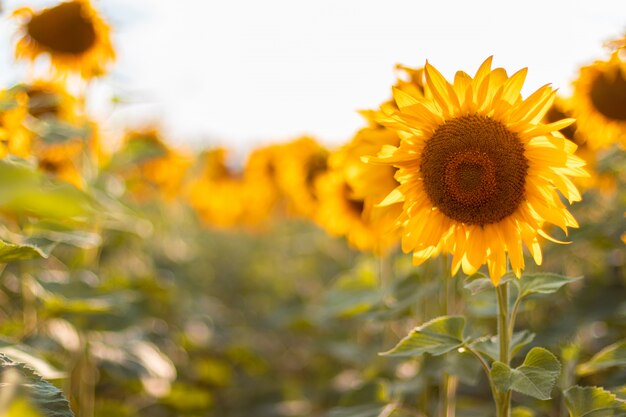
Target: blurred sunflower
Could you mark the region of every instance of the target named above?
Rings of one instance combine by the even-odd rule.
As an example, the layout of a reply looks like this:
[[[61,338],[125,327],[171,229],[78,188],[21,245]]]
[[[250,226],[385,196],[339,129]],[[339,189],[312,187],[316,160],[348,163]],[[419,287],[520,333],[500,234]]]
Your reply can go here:
[[[36,12],[29,7],[19,8],[12,14],[22,22],[15,50],[16,59],[25,59],[34,62],[40,55],[48,54],[52,65],[59,74],[79,73],[83,78],[87,79],[105,74],[107,66],[115,60],[115,53],[111,42],[109,26],[92,6],[89,0],[71,0]]]
[[[188,185],[186,193],[189,202],[204,222],[210,226],[221,228],[229,228],[241,226],[244,220],[248,203],[247,198],[249,189],[246,188],[241,178],[233,174],[226,165],[226,150],[221,148],[203,152],[199,158],[199,174],[194,176]]]
[[[312,138],[304,137],[281,146],[276,173],[276,179],[281,194],[286,196],[287,204],[287,209],[290,213],[307,217],[313,217],[317,204],[317,198],[315,194],[315,181],[318,176],[327,170],[327,160],[329,152]]]
[[[70,183],[79,188],[83,188],[83,179],[81,175],[80,165],[85,147],[85,142],[81,139],[73,139],[60,144],[49,144],[51,145],[42,144],[34,147],[33,152],[37,158],[39,169],[62,180]]]
[[[30,155],[31,149],[31,135],[25,124],[28,113],[26,97],[9,90],[0,90],[0,159],[9,154],[11,154],[25,158]]]
[[[398,166],[396,177],[400,184],[385,200],[385,204],[403,202],[403,212],[399,221],[402,227],[402,247],[405,252],[413,251],[413,259],[416,265],[444,251],[453,255],[452,272],[456,273],[462,266],[464,273],[472,274],[486,262],[493,284],[497,285],[507,268],[507,252],[514,272],[519,277],[524,266],[522,241],[538,265],[542,257],[538,236],[550,237],[542,230],[546,223],[556,224],[567,233],[567,227],[577,227],[577,222],[561,202],[557,189],[571,202],[580,200],[580,194],[568,177],[585,176],[584,161],[573,154],[577,146],[555,132],[571,124],[571,118],[544,125],[542,119],[554,100],[555,92],[546,84],[523,101],[520,92],[528,69],[522,69],[509,78],[503,68],[490,69],[492,58],[488,58],[479,68],[474,78],[461,71],[457,72],[452,85],[430,64],[425,65],[425,96],[410,94],[398,89],[394,89],[394,99],[399,110],[384,113],[378,121],[397,131],[401,139],[400,147],[388,145],[371,161]]]
[[[587,138],[588,145],[593,149],[605,148],[617,142],[626,147],[626,62],[620,58],[619,50],[612,53],[609,61],[597,61],[591,65],[580,68],[579,78],[574,82],[573,102],[572,100],[573,115],[577,120],[579,129]]]
[[[319,176],[316,181],[316,191],[318,199],[318,205],[315,215],[316,222],[332,236],[345,236],[350,246],[363,251],[373,250],[379,253],[380,247],[379,240],[380,236],[375,228],[376,224],[368,221],[364,208],[364,201],[354,196],[353,191],[342,174],[341,170],[330,170]]]
[[[277,182],[277,164],[280,153],[280,145],[271,145],[253,150],[248,157],[244,168],[243,179],[245,186],[248,203],[245,218],[245,222],[250,226],[259,226],[267,223],[279,204],[280,198],[280,194]]]
[[[75,123],[77,118],[77,101],[75,97],[66,90],[64,83],[57,81],[39,79],[27,84],[18,85],[15,90],[25,94],[27,98],[28,113],[33,117],[37,119],[46,120],[54,119],[68,123]]]
[[[162,139],[158,130],[154,128],[146,128],[148,129],[127,132],[122,149],[113,157],[111,163],[116,169],[120,169],[127,181],[127,185],[132,194],[141,200],[149,199],[157,190],[163,197],[170,200],[180,193],[183,180],[191,163],[191,159],[182,153],[168,147]]]

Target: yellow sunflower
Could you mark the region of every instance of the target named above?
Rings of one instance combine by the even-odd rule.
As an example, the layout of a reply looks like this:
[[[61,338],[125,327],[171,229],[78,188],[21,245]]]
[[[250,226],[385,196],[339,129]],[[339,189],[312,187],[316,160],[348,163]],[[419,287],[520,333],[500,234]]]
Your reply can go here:
[[[315,194],[315,178],[327,170],[327,159],[329,152],[312,138],[304,137],[281,146],[276,173],[277,184],[282,195],[286,196],[288,210],[291,214],[312,217],[318,203]]]
[[[0,93],[0,158],[4,158],[7,154],[11,154],[25,158],[30,155],[31,149],[31,135],[26,126],[26,121],[28,113],[26,97],[9,90],[2,90]]]
[[[253,150],[248,157],[244,168],[243,179],[245,183],[246,197],[248,201],[245,218],[245,222],[250,226],[259,226],[267,223],[276,209],[280,199],[280,194],[277,182],[277,166],[280,149],[280,145],[271,145]]]
[[[87,79],[105,74],[107,67],[115,60],[115,53],[111,42],[109,26],[92,6],[90,0],[71,0],[39,11],[35,11],[28,7],[20,8],[14,11],[13,15],[21,21],[21,25],[15,49],[15,55],[17,59],[26,59],[33,62],[41,55],[48,53],[52,67],[60,74],[77,73]]]
[[[42,146],[35,146],[33,152],[37,158],[39,169],[62,180],[70,183],[79,188],[83,188],[83,180],[81,173],[80,165],[85,147],[85,142],[81,139],[72,139],[59,144],[50,144],[52,145],[39,144]]]
[[[523,69],[509,77],[503,68],[491,69],[492,58],[488,58],[480,67],[473,78],[459,70],[451,85],[428,61],[425,66],[425,95],[413,95],[395,88],[394,97],[398,110],[382,115],[378,121],[397,131],[401,139],[400,147],[385,146],[372,162],[394,165],[399,168],[396,178],[400,185],[387,196],[383,204],[403,203],[403,211],[398,223],[402,226],[402,250],[412,253],[416,265],[442,252],[452,253],[452,274],[461,268],[470,275],[486,263],[495,286],[507,269],[507,253],[514,273],[519,277],[524,266],[522,241],[538,265],[542,257],[538,236],[550,237],[542,230],[546,223],[556,224],[567,233],[567,227],[577,227],[577,222],[564,206],[556,190],[571,202],[580,200],[580,194],[569,177],[585,176],[584,161],[573,154],[577,145],[554,133],[572,123],[572,118],[544,125],[542,119],[554,100],[555,92],[547,84],[523,100],[520,93],[527,71]]]
[[[248,203],[247,198],[248,191],[242,179],[233,173],[226,165],[226,150],[221,148],[203,152],[199,157],[200,171],[190,182],[185,193],[190,204],[196,211],[202,220],[209,226],[220,228],[227,228],[238,227],[243,224]]]
[[[318,205],[315,214],[315,221],[332,236],[345,236],[350,246],[363,251],[373,250],[378,253],[381,249],[380,239],[381,235],[375,227],[379,224],[369,222],[364,209],[364,201],[355,197],[341,170],[330,170],[319,176],[316,181],[316,191],[318,199]]]
[[[67,123],[76,123],[78,116],[78,103],[75,97],[67,91],[64,84],[58,81],[38,79],[30,83],[16,86],[15,90],[26,95],[28,112],[33,118],[44,120],[55,119]]]
[[[143,130],[131,131],[126,134],[122,149],[112,160],[112,164],[119,166],[124,174],[131,193],[141,200],[145,200],[153,196],[153,191],[158,190],[166,199],[170,200],[180,193],[183,180],[191,163],[191,159],[183,153],[175,150],[166,145],[157,129],[153,128],[148,128]]]
[[[588,145],[593,149],[605,148],[617,142],[626,147],[626,62],[620,58],[619,50],[613,53],[608,61],[597,61],[591,65],[580,68],[579,78],[574,82],[573,103],[573,115],[577,120],[579,129],[587,138]]]

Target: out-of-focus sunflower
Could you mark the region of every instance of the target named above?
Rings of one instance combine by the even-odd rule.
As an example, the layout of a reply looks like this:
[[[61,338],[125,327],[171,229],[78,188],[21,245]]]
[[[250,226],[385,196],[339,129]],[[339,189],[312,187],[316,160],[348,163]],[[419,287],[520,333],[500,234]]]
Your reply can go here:
[[[8,153],[25,158],[30,155],[31,147],[31,142],[30,133],[26,126],[26,121],[28,113],[27,105],[27,101],[24,96],[9,90],[1,90],[0,95],[0,157],[5,157]]]
[[[281,146],[276,173],[276,178],[281,194],[286,196],[287,204],[287,209],[290,213],[307,217],[313,217],[317,204],[317,199],[315,195],[315,179],[321,174],[327,170],[327,159],[329,152],[312,138],[304,137]]]
[[[39,11],[35,11],[28,7],[20,8],[14,11],[13,15],[22,22],[15,48],[15,55],[17,59],[25,59],[33,62],[41,55],[45,54],[49,55],[51,64],[59,74],[76,73],[87,79],[104,74],[107,68],[115,59],[115,53],[111,42],[109,26],[92,6],[90,0],[71,0]]]
[[[620,58],[619,50],[613,53],[608,61],[597,61],[591,65],[580,68],[579,78],[574,82],[573,102],[572,100],[573,115],[577,120],[579,130],[586,136],[588,145],[593,149],[605,148],[617,142],[626,147],[626,62]]]
[[[360,129],[350,143],[330,155],[328,162],[330,173],[322,176],[316,188],[319,201],[319,206],[316,221],[333,235],[346,235],[350,244],[360,250],[372,250],[376,253],[385,253],[397,241],[396,220],[402,211],[402,203],[381,207],[377,206],[398,184],[394,178],[396,168],[386,165],[367,165],[361,160],[365,156],[375,154],[385,145],[399,145],[399,139],[396,133],[372,121],[373,112],[361,112],[370,122],[370,126]],[[332,213],[336,207],[337,214]]]
[[[192,160],[184,154],[167,146],[157,129],[152,128],[141,130],[131,131],[126,134],[123,147],[111,160],[111,164],[121,170],[127,181],[127,185],[132,194],[141,200],[149,199],[157,190],[165,199],[171,199],[180,193],[183,180]]]
[[[245,183],[246,192],[248,203],[246,211],[245,222],[250,226],[260,226],[267,223],[280,202],[280,194],[277,182],[277,166],[280,149],[280,145],[271,145],[253,150],[248,157],[244,168],[243,179]]]
[[[245,216],[248,203],[247,198],[248,191],[242,179],[233,174],[226,165],[226,150],[221,148],[203,152],[199,158],[199,174],[195,176],[188,185],[186,194],[191,205],[199,215],[202,220],[210,226],[220,228],[229,228],[242,226]]]
[[[380,239],[382,235],[377,231],[379,224],[370,222],[367,215],[364,211],[364,200],[354,197],[353,192],[340,169],[327,171],[316,179],[316,189],[318,204],[315,214],[315,221],[331,235],[336,236],[345,236],[350,246],[362,251],[371,250],[378,252],[382,249]]]
[[[58,120],[67,123],[76,123],[78,116],[77,101],[75,97],[67,91],[64,84],[58,81],[38,79],[30,83],[18,85],[14,90],[18,93],[26,94],[28,112],[30,116],[42,120]]]
[[[459,70],[451,85],[430,63],[425,65],[425,96],[415,96],[398,89],[393,91],[398,110],[380,117],[379,121],[397,131],[401,139],[400,147],[385,146],[373,161],[398,166],[396,177],[400,184],[385,200],[385,204],[403,202],[403,212],[399,220],[402,227],[402,247],[405,252],[413,251],[413,261],[418,264],[442,252],[452,253],[452,273],[462,267],[465,273],[472,274],[486,262],[493,284],[497,285],[507,268],[507,253],[514,273],[519,277],[524,266],[522,241],[538,265],[542,262],[542,254],[538,236],[550,237],[542,230],[546,223],[555,224],[567,232],[567,227],[577,227],[577,222],[561,202],[557,189],[571,202],[580,200],[580,194],[569,177],[585,176],[584,161],[573,154],[577,145],[554,133],[572,123],[572,118],[545,125],[541,121],[556,95],[547,84],[523,100],[520,93],[527,72],[524,68],[509,78],[503,68],[490,69],[492,59],[488,58],[480,67],[473,78]]]
[[[59,144],[55,144],[34,146],[33,152],[37,158],[39,169],[62,180],[70,183],[79,188],[83,187],[83,180],[80,169],[81,161],[85,147],[85,141],[81,139],[71,139]]]

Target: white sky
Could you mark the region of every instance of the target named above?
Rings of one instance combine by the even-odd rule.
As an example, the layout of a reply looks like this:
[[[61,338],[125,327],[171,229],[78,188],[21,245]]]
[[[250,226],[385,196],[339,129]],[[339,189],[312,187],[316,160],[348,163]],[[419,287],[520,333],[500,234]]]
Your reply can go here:
[[[133,125],[154,121],[166,130],[172,142],[203,146],[224,145],[244,154],[250,147],[273,141],[285,141],[302,134],[311,134],[324,143],[336,145],[346,141],[363,124],[355,110],[374,107],[388,98],[394,78],[393,65],[422,66],[426,58],[448,78],[459,68],[472,74],[487,56],[494,55],[494,63],[511,73],[523,67],[530,67],[524,92],[528,94],[547,82],[567,92],[579,66],[606,55],[601,43],[626,32],[626,0],[436,1],[372,0],[101,0],[95,3],[115,28],[115,41],[119,58],[111,75],[95,84],[91,110],[112,126]],[[12,50],[9,40],[14,27],[6,17],[0,23],[0,33],[6,41],[0,45],[0,81],[5,84],[20,80],[25,68],[11,63]],[[6,11],[23,4],[53,4],[49,1],[3,0]],[[105,100],[113,94],[128,102],[111,108]]]

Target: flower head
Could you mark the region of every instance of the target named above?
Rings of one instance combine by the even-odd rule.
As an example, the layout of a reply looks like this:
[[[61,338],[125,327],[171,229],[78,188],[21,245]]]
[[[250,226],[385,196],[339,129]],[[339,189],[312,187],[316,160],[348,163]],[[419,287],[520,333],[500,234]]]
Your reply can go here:
[[[526,74],[525,68],[509,77],[503,68],[490,69],[492,58],[487,58],[473,78],[461,71],[456,73],[453,84],[449,82],[431,65],[426,62],[424,94],[414,94],[398,89],[393,90],[397,110],[384,108],[385,113],[379,117],[379,122],[396,131],[401,139],[400,146],[385,146],[371,162],[393,165],[399,168],[395,178],[401,184],[390,193],[382,204],[403,203],[403,211],[397,222],[402,230],[402,247],[405,252],[412,251],[414,262],[418,264],[442,252],[451,253],[453,274],[461,268],[468,274],[473,273],[486,263],[492,280],[496,286],[507,268],[507,253],[514,273],[519,277],[524,266],[522,241],[538,265],[543,260],[538,236],[550,237],[543,230],[545,223],[555,224],[567,232],[567,227],[576,227],[577,223],[561,201],[557,189],[571,202],[580,200],[580,194],[569,177],[585,176],[584,161],[575,155],[576,145],[556,132],[575,121],[567,118],[547,125],[540,122],[554,101],[555,93],[547,84],[523,100],[520,93]]]

